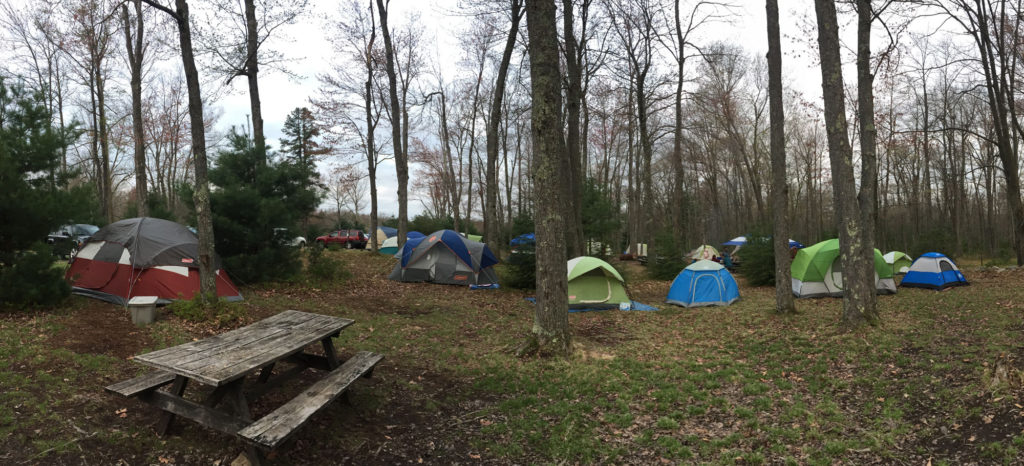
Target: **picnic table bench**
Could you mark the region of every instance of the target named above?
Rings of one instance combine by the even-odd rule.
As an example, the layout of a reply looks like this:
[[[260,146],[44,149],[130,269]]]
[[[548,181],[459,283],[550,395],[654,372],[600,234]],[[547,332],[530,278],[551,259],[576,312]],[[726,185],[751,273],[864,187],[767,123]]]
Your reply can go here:
[[[135,361],[158,370],[105,387],[107,391],[126,397],[135,397],[164,411],[156,430],[161,435],[166,434],[175,416],[185,417],[205,426],[243,439],[248,445],[247,452],[252,462],[259,462],[262,450],[271,450],[286,440],[316,413],[344,392],[360,377],[369,377],[384,355],[363,351],[342,362],[338,360],[332,339],[354,322],[349,319],[288,310],[253,324],[212,337],[136,356]],[[327,375],[272,412],[257,420],[252,419],[249,403],[308,368],[328,371]],[[202,402],[191,401],[183,396],[190,381],[212,388]],[[320,342],[324,356],[304,352],[305,347]],[[273,368],[284,361],[293,367],[274,375]],[[259,373],[251,387],[245,386],[246,375]],[[169,384],[169,390],[159,390]]]

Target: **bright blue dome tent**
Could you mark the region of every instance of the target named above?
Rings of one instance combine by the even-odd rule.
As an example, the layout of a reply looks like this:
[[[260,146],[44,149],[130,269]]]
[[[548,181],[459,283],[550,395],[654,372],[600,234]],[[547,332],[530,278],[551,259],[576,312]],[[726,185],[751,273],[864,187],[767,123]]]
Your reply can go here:
[[[710,306],[728,306],[740,298],[737,284],[735,280],[725,267],[718,263],[707,260],[700,260],[688,266],[677,275],[670,288],[666,302],[672,304],[687,307]]]

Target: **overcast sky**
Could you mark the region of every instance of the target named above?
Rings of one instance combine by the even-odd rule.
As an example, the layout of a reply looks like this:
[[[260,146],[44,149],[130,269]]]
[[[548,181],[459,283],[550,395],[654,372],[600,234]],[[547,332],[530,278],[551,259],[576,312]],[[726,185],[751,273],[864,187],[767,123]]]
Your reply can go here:
[[[315,14],[305,17],[297,24],[284,31],[293,42],[272,44],[293,60],[289,68],[302,77],[294,80],[280,73],[260,74],[260,85],[266,136],[276,148],[285,117],[294,107],[305,106],[317,87],[316,74],[325,71],[331,59],[331,52],[325,36],[325,27],[330,18],[340,14],[338,2],[330,0],[312,0],[311,9]],[[808,99],[820,99],[820,73],[808,53],[807,37],[816,34],[816,30],[805,31],[803,26],[814,19],[812,3],[782,1],[780,16],[784,54],[784,77],[790,87],[801,90]],[[405,21],[410,12],[419,11],[425,29],[427,47],[437,47],[437,51],[427,51],[426,56],[440,56],[444,63],[458,63],[460,50],[456,37],[466,26],[466,18],[450,14],[458,6],[454,0],[425,1],[395,0],[391,2],[392,16],[389,22],[395,27]],[[764,2],[759,0],[740,0],[732,22],[707,28],[695,41],[704,44],[718,40],[738,44],[757,57],[767,54]],[[250,112],[245,80],[238,79],[233,82],[235,92],[220,102],[223,113],[219,123],[220,129],[244,125]],[[378,173],[379,210],[383,216],[397,215],[397,184],[393,162],[384,162]],[[423,211],[421,203],[410,193],[410,217]],[[843,35],[848,37],[855,32],[851,24],[844,24]],[[457,67],[445,67],[454,77],[458,72]],[[846,80],[853,79],[849,73]]]

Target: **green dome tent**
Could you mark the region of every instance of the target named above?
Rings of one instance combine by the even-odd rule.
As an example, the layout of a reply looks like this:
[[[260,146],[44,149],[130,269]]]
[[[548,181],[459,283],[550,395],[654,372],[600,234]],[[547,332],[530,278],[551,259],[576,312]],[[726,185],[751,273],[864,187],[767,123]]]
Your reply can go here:
[[[568,274],[568,294],[570,309],[579,308],[599,309],[604,308],[612,309],[619,307],[620,303],[629,303],[630,299],[625,290],[623,278],[613,267],[603,260],[593,257],[581,256],[569,260],[567,264]]]
[[[838,239],[830,239],[799,250],[791,265],[792,281],[792,289],[795,296],[800,298],[823,297],[827,296],[838,297],[843,296],[843,287],[842,274],[837,260],[840,255]],[[879,250],[875,248],[874,261],[874,266],[876,274],[876,287],[878,294],[895,294],[896,288],[891,267],[886,262]]]
[[[891,251],[882,256],[887,264],[892,270],[893,274],[906,274],[914,261],[905,253],[897,251]]]

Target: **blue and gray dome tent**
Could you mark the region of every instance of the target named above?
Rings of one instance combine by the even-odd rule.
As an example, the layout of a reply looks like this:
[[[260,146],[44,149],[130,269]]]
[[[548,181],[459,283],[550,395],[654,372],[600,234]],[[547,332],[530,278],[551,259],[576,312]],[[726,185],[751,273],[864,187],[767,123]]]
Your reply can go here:
[[[728,306],[740,298],[737,284],[735,280],[725,267],[718,263],[707,260],[700,260],[688,266],[679,273],[671,285],[666,302],[686,307],[711,306]]]
[[[953,261],[943,254],[935,252],[929,252],[922,255],[915,260],[899,285],[905,287],[914,287],[941,290],[954,286],[968,285],[969,283]]]
[[[392,280],[406,282],[427,282],[447,284],[477,285],[498,283],[497,275],[493,268],[499,261],[486,244],[470,240],[451,230],[440,230],[421,238],[408,238],[400,254],[400,259],[388,278]]]

